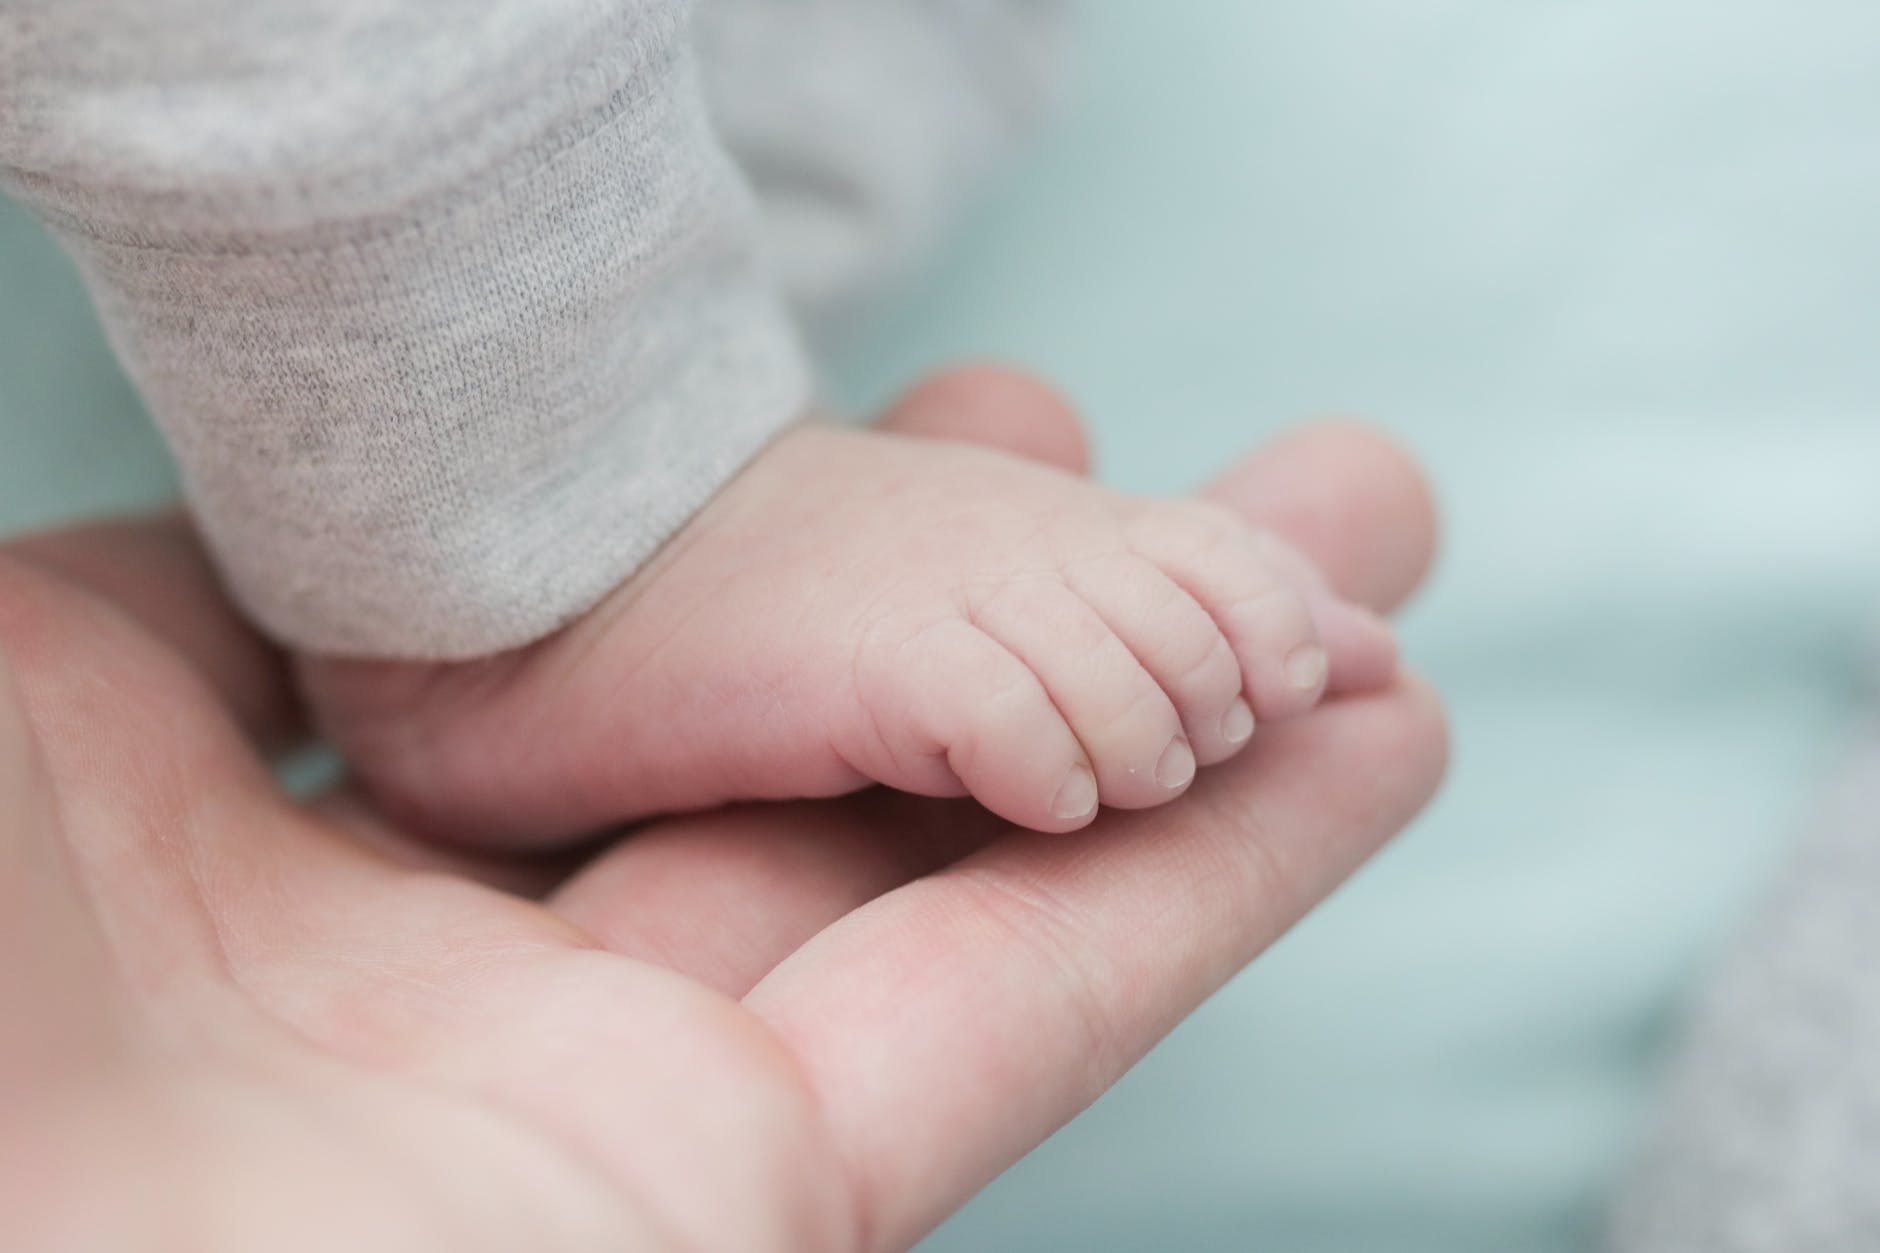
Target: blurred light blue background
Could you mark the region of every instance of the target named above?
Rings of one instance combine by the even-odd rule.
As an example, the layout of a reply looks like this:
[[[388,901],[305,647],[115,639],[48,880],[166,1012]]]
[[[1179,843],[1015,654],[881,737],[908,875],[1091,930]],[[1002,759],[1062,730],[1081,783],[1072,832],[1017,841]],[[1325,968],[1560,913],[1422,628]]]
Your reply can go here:
[[[1756,892],[1830,762],[1858,691],[1880,578],[1880,13],[1871,0],[1315,1],[1308,4],[1090,2],[1080,86],[1067,113],[915,289],[838,362],[837,394],[857,408],[875,405],[920,370],[966,355],[1024,362],[1061,383],[1095,423],[1105,476],[1131,488],[1180,491],[1289,420],[1329,409],[1370,414],[1422,452],[1447,503],[1445,563],[1408,621],[1409,654],[1452,698],[1457,756],[1447,792],[1430,814],[1342,893],[1181,1029],[1123,1084],[931,1239],[931,1253],[1002,1250],[1518,1253],[1586,1248],[1643,1117],[1680,1000]],[[0,205],[0,528],[164,496],[169,475],[64,263],[19,212]]]

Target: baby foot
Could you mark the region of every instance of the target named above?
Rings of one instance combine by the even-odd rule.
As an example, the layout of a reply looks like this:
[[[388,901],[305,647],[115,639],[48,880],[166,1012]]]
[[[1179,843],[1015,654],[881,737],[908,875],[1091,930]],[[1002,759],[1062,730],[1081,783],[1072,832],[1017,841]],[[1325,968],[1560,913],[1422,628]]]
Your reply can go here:
[[[1304,558],[1217,505],[1132,498],[1047,466],[973,445],[809,424],[786,433],[731,483],[646,567],[569,629],[522,650],[467,664],[303,661],[303,680],[323,724],[369,787],[402,818],[454,839],[515,842],[575,834],[626,819],[738,800],[836,795],[875,783],[936,797],[969,794],[1008,820],[1040,831],[1070,831],[1091,822],[1100,805],[1138,809],[1175,799],[1203,767],[1241,751],[1261,724],[1306,712],[1327,689],[1381,685],[1394,670],[1394,643],[1378,619],[1333,597]]]

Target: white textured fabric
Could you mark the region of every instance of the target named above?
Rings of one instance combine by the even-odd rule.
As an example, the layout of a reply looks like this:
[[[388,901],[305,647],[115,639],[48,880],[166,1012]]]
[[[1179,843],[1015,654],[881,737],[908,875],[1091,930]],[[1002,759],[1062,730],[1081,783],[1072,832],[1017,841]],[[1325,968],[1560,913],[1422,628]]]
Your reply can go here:
[[[279,0],[15,0],[0,7],[0,169],[8,186],[55,228],[84,273],[113,341],[177,455],[190,501],[239,601],[275,636],[313,652],[430,658],[468,657],[524,644],[578,615],[629,574],[809,400],[810,374],[748,185],[714,128],[699,75],[687,0]],[[703,15],[704,42],[735,62],[715,79],[733,139],[759,156],[759,187],[862,189],[861,199],[833,217],[820,201],[821,243],[788,226],[769,241],[820,310],[931,230],[927,203],[1008,131],[1008,109],[971,103],[1011,87],[975,77],[984,53],[1050,6],[938,0],[879,4],[743,0]],[[836,69],[821,112],[766,106],[771,84],[819,79],[809,60]],[[814,177],[787,167],[796,154],[825,148],[788,135],[803,124],[852,131]],[[737,28],[791,29],[785,67]],[[927,66],[926,91],[895,93],[911,58]],[[755,137],[749,118],[784,126]]]

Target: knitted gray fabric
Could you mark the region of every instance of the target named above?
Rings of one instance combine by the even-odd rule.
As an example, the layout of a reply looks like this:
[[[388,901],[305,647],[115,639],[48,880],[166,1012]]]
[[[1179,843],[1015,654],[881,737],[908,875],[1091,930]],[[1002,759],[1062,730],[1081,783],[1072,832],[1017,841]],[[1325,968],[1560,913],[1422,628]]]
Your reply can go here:
[[[1822,814],[1787,866],[1764,912],[1700,1003],[1645,1159],[1618,1201],[1610,1244],[1616,1253],[1872,1253],[1880,1248],[1880,906],[1880,732],[1869,736],[1830,795]]]
[[[0,8],[0,176],[53,227],[79,264],[114,342],[176,454],[191,504],[238,600],[271,633],[308,651],[440,659],[474,656],[531,641],[578,615],[629,574],[809,400],[810,377],[747,183],[713,129],[684,0],[71,0],[16,0]],[[974,102],[1016,91],[1006,70],[981,80],[976,67],[1027,61],[987,50],[1017,36],[1044,46],[1049,19],[1036,5],[985,0],[732,0],[701,15],[702,40],[731,64],[713,77],[727,129],[780,209],[769,245],[792,260],[795,287],[826,307],[926,233],[930,196],[984,154],[1022,110]],[[812,68],[763,60],[768,39],[772,57],[821,58],[839,87],[800,108]],[[895,92],[918,61],[923,91]],[[794,162],[811,150],[824,161],[809,177]],[[829,145],[822,131],[852,133],[856,142]]]

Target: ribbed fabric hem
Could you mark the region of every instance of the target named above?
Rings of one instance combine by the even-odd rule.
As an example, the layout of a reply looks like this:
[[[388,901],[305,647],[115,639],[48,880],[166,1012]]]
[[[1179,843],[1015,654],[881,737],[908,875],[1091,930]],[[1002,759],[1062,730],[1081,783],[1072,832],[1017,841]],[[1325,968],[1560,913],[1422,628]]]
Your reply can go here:
[[[325,654],[443,660],[478,656],[526,644],[578,616],[629,575],[809,402],[810,373],[772,279],[763,269],[749,194],[710,133],[688,55],[651,59],[633,109],[613,109],[572,143],[558,130],[535,164],[396,222],[375,218],[355,232],[316,231],[318,246],[175,247],[60,222],[117,347],[179,458],[190,502],[238,600],[267,631],[294,647]]]

